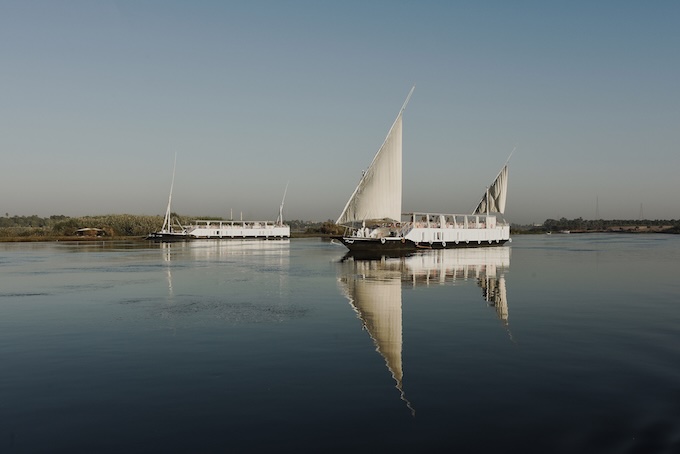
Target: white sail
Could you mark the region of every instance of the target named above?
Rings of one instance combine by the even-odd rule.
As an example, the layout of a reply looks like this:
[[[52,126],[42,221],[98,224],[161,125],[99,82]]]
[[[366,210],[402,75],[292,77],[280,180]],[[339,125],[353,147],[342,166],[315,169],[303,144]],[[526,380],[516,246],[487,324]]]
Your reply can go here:
[[[397,221],[401,219],[402,185],[402,114],[415,87],[413,87],[392,126],[385,140],[375,156],[370,166],[364,173],[354,192],[348,201],[336,224],[349,224],[374,219],[389,219]]]
[[[504,213],[507,195],[508,165],[506,163],[490,187],[486,191],[473,214],[484,214],[492,212],[500,213]]]

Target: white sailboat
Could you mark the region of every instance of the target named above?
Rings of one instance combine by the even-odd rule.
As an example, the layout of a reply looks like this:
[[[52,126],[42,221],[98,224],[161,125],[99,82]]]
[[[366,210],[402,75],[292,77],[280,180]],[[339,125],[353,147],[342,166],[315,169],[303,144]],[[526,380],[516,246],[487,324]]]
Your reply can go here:
[[[429,249],[492,246],[501,245],[510,240],[510,225],[501,217],[504,212],[507,192],[508,165],[507,161],[492,184],[486,191],[477,207],[471,215],[418,212],[402,213],[402,131],[403,113],[415,87],[413,87],[407,97],[384,141],[367,170],[363,173],[362,177],[336,222],[346,228],[345,234],[336,238],[353,252],[386,253],[409,252],[424,248]]]
[[[145,239],[162,242],[183,241],[197,239],[218,239],[257,240],[281,240],[290,238],[290,226],[285,224],[283,220],[283,208],[288,186],[286,186],[276,221],[268,221],[226,220],[196,220],[184,227],[176,219],[177,228],[173,227],[173,222],[171,218],[171,205],[176,165],[176,154],[169,199],[163,225],[160,231],[150,233]]]

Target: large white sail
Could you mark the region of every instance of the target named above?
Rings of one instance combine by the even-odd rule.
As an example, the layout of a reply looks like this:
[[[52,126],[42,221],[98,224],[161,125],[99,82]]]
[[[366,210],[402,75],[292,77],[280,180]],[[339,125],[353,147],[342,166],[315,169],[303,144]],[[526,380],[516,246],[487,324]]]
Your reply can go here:
[[[484,214],[489,212],[504,213],[507,194],[508,168],[508,164],[506,163],[492,184],[487,190],[476,208],[473,212],[473,214]]]
[[[413,87],[392,126],[385,140],[375,156],[370,166],[364,173],[360,181],[336,223],[344,225],[367,220],[389,219],[397,221],[401,220],[402,186],[402,114],[415,87]]]

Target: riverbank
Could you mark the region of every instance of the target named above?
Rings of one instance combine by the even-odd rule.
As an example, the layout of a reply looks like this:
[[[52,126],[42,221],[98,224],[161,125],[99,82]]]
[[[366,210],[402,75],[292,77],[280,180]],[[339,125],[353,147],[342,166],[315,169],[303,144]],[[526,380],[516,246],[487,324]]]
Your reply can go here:
[[[68,236],[50,235],[35,235],[33,236],[16,236],[0,237],[0,242],[90,242],[88,243],[97,242],[124,241],[149,241],[143,236],[122,236],[118,235],[110,236],[76,236],[72,235]],[[333,235],[320,233],[295,232],[291,232],[291,239],[300,238],[325,238],[330,239]]]

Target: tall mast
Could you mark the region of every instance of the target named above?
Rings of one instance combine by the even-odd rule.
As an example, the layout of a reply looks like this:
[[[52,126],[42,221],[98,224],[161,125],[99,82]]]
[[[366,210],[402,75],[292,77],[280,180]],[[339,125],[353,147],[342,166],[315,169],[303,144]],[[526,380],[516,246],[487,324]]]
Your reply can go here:
[[[171,202],[175,176],[176,165],[176,161],[177,153],[175,153],[174,159],[173,172],[170,191],[168,204],[164,220],[164,225],[163,223],[162,231],[166,231],[171,232],[172,228],[170,219],[171,211]]]
[[[287,183],[284,192],[283,198],[280,207],[279,211],[279,215],[277,219],[277,225],[283,225],[283,216],[282,212],[289,183],[288,181]]]

